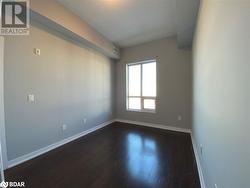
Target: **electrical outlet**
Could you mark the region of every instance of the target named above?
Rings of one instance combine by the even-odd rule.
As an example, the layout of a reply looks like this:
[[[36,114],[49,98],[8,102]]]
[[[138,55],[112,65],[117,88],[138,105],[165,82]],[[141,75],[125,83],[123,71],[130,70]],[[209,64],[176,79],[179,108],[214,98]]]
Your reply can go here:
[[[62,125],[62,129],[64,132],[67,128],[67,125],[65,124]]]
[[[180,115],[179,114],[177,118],[179,122],[180,121],[182,120],[182,116]]]
[[[35,103],[35,95],[33,94],[28,94],[27,97],[27,101],[31,103]]]
[[[214,184],[214,187],[217,188],[218,188],[217,184]]]
[[[200,148],[200,154],[203,155],[203,145],[201,143]]]
[[[87,122],[87,118],[84,118],[83,121],[84,124],[88,123]]]
[[[39,55],[40,57],[41,53],[41,50],[38,48],[34,48],[34,53],[35,55]]]

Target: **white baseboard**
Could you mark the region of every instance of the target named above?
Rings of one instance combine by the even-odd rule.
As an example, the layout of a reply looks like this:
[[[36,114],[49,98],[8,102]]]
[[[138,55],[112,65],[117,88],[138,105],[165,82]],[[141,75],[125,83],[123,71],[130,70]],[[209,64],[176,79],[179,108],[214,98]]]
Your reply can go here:
[[[144,122],[134,121],[122,119],[115,119],[115,121],[120,122],[131,124],[133,124],[143,126],[155,128],[168,130],[173,131],[188,133],[191,133],[191,130],[189,129],[182,128],[171,126],[159,124],[148,123]]]
[[[197,166],[198,171],[200,180],[201,188],[206,188],[204,178],[201,164],[197,149],[197,145],[193,136],[192,131],[191,133],[191,139],[194,152]]]
[[[80,133],[67,138],[55,143],[40,149],[25,155],[19,157],[15,159],[8,161],[8,168],[10,168],[36,157],[50,151],[54,149],[70,142],[88,134],[104,127],[114,122],[114,120],[110,120],[110,121],[105,122],[88,130],[86,130]]]
[[[70,137],[40,149],[12,160],[8,161],[8,168],[10,168],[27,161],[52,150],[70,142],[88,134],[104,127],[114,122],[120,122],[132,124],[149,127],[174,131],[188,133],[191,135],[191,138],[195,156],[201,185],[201,188],[206,188],[204,180],[204,178],[201,165],[200,160],[198,155],[197,146],[193,137],[192,133],[190,129],[178,128],[179,127],[168,126],[160,124],[156,124],[143,122],[134,121],[121,119],[115,119],[107,122],[105,122],[97,126]]]

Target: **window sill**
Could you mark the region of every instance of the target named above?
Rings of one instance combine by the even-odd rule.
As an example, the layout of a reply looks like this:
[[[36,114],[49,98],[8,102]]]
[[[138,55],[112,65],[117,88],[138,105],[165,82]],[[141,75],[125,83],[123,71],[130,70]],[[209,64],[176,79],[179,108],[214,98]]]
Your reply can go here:
[[[138,110],[130,109],[126,109],[127,112],[133,112],[146,113],[151,113],[155,114],[156,112],[156,110]]]

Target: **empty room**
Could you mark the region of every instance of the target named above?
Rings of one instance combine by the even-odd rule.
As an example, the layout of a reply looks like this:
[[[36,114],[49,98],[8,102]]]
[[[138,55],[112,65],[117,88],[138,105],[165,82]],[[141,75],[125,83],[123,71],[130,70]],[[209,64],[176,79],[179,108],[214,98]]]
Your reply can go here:
[[[0,188],[180,188],[250,188],[250,0],[0,0],[0,172]]]

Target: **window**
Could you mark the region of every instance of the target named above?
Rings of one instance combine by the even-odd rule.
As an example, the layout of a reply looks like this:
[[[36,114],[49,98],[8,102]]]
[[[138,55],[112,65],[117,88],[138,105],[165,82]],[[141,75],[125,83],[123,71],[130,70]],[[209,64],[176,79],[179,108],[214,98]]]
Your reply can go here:
[[[148,60],[150,61],[146,61],[140,62],[127,64],[127,110],[133,111],[148,112],[155,112],[156,108],[156,61],[154,60]]]

